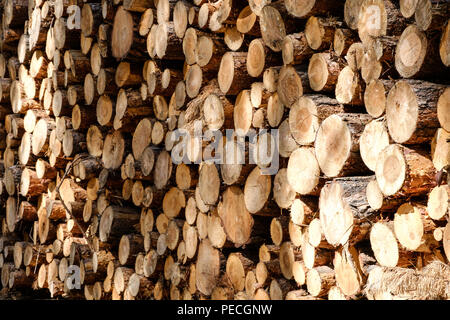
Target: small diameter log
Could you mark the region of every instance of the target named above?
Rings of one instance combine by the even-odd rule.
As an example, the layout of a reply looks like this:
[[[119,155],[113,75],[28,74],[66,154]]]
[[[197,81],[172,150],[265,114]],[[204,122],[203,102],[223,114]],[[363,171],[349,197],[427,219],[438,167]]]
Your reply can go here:
[[[176,183],[179,189],[183,190],[187,190],[197,185],[198,178],[198,174],[194,168],[183,163],[182,163],[177,166],[176,171]]]
[[[142,82],[142,71],[139,66],[135,64],[131,64],[123,60],[116,68],[115,77],[115,82],[117,87],[130,86],[139,86]]]
[[[364,93],[364,103],[366,111],[373,117],[376,118],[382,116],[385,111],[386,107],[386,98],[387,94],[394,85],[396,81],[392,80],[382,80],[378,79],[376,80],[372,80],[366,87]]]
[[[431,160],[417,152],[400,145],[394,144],[387,147],[382,151],[377,162],[376,169],[376,176],[380,189],[385,196],[408,196],[419,195],[427,192],[436,185],[435,175],[436,171]]]
[[[30,109],[43,109],[40,103],[33,99],[34,97],[34,93],[26,93],[31,89],[35,90],[35,84],[27,85],[28,89],[24,88],[23,84],[17,80],[12,82],[10,89],[10,97],[11,101],[12,109],[14,113],[24,113]]]
[[[450,195],[450,189],[448,185],[442,185],[436,187],[432,189],[428,196],[427,209],[428,214],[432,219],[437,220],[444,220],[445,215],[448,211]]]
[[[22,168],[20,166],[16,165],[14,166],[8,167],[5,171],[3,181],[6,190],[8,194],[12,196],[16,193],[16,189],[20,184],[22,172]]]
[[[375,210],[379,210],[385,212],[390,212],[394,211],[403,203],[404,199],[400,198],[390,197],[385,197],[381,191],[376,178],[368,183],[366,190],[366,197],[369,204],[371,208]]]
[[[171,157],[168,152],[165,150],[158,154],[155,164],[153,172],[153,180],[155,184],[156,189],[159,190],[163,189],[167,185],[170,178],[172,174],[172,166],[173,168]]]
[[[146,44],[148,54],[151,58],[155,58],[171,60],[183,60],[183,56],[184,57],[181,44],[182,44],[182,40],[178,38],[175,32],[173,22],[167,22],[163,24],[154,24],[150,30],[147,37]]]

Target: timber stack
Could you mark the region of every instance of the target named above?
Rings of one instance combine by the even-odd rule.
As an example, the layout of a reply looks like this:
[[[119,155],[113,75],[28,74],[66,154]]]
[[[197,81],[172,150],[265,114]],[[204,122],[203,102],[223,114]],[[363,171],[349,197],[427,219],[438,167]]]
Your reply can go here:
[[[2,290],[42,293],[56,299],[120,300],[141,299],[282,299],[297,300],[336,299],[450,299],[450,241],[448,173],[450,169],[450,2],[439,0],[2,0],[0,51],[0,216],[1,220],[0,261]],[[256,157],[235,150],[256,145]],[[243,142],[251,132],[256,133],[256,140]]]

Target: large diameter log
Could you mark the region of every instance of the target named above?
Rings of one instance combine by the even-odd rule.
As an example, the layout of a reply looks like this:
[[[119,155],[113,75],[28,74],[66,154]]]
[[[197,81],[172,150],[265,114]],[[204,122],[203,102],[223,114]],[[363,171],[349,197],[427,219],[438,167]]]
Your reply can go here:
[[[218,171],[216,165],[214,164],[203,163],[200,169],[199,174],[199,180],[198,185],[201,197],[205,204],[210,205],[214,205],[217,201],[219,196],[220,180]]]
[[[119,246],[119,251],[118,253],[119,257],[119,261],[121,265],[127,265],[134,264],[137,254],[142,251],[144,239],[141,235],[135,234],[131,234],[127,235],[123,235],[120,241]]]
[[[246,207],[249,212],[253,214],[256,214],[264,208],[267,201],[271,192],[271,179],[269,175],[263,175],[259,167],[255,167],[255,168],[250,174],[247,178],[244,189],[244,198]]]
[[[229,95],[235,95],[243,89],[248,88],[252,78],[246,71],[245,67],[247,59],[247,52],[228,52],[223,55],[218,73],[218,80],[219,86],[222,92]]]
[[[331,115],[345,112],[344,107],[337,100],[321,95],[305,95],[301,97],[291,106],[289,114],[289,123],[290,133],[297,143],[301,145],[307,145],[312,144],[315,140],[316,134],[319,127],[319,123]]]
[[[348,241],[353,229],[353,222],[354,218],[352,210],[349,204],[344,199],[342,195],[343,194],[343,190],[340,184],[336,183],[332,183],[322,188],[319,201],[320,219],[322,230],[328,243],[334,246],[343,245]]]
[[[450,9],[448,2],[437,1],[423,0],[418,0],[416,5],[415,12],[415,20],[416,24],[420,29],[424,31],[429,30],[441,30],[448,18],[448,13]]]
[[[282,43],[282,55],[283,61],[285,65],[290,64],[301,64],[313,55],[314,51],[309,47],[305,34],[302,32],[289,35],[287,35],[284,39]]]
[[[254,264],[254,262],[245,256],[240,253],[231,253],[228,257],[226,264],[226,273],[230,282],[235,290],[240,291],[244,290],[245,284],[245,275]]]
[[[370,244],[378,263],[382,266],[387,267],[393,267],[397,266],[399,259],[399,246],[393,229],[392,229],[390,224],[381,222],[376,222],[372,227],[370,233]]]
[[[450,132],[450,89],[448,86],[442,94],[441,94],[437,103],[437,115],[439,122],[441,126],[445,131]]]
[[[398,299],[419,300],[424,300],[428,299],[433,300],[448,299],[448,290],[446,290],[447,283],[446,279],[449,271],[448,265],[439,261],[435,261],[426,266],[422,270],[417,270],[409,268],[403,268],[397,267],[393,268],[387,267],[375,267],[369,273],[365,289],[365,293],[369,299],[374,300]]]
[[[329,267],[325,266],[320,266],[322,267],[317,267],[312,269],[308,271],[307,276],[306,282],[308,291],[314,297],[327,295],[330,288],[336,283],[334,270]]]
[[[130,50],[133,40],[133,19],[131,13],[130,13],[122,7],[119,7],[115,14],[113,26],[112,36],[111,43],[112,53],[113,57],[118,58],[124,58]]]
[[[313,148],[302,147],[293,151],[289,159],[287,170],[287,180],[294,191],[301,194],[308,194],[316,192],[316,188],[319,183],[320,172],[320,168],[315,155]]]
[[[11,0],[7,0],[2,4],[4,5],[3,18],[3,23],[7,26],[12,26],[10,27],[19,26],[23,26],[28,16],[28,1]]]
[[[209,295],[211,294],[214,287],[216,287],[220,272],[220,253],[217,249],[213,248],[209,240],[207,239],[200,242],[197,258],[195,270],[196,287],[202,294]]]
[[[426,34],[414,25],[409,25],[403,32],[398,42],[395,55],[395,65],[396,69],[401,76],[407,78],[411,78],[432,77],[438,75],[443,65],[438,52],[438,46],[437,42],[427,38]]]
[[[412,196],[427,193],[430,189],[436,185],[435,175],[436,171],[431,160],[417,152],[400,145],[394,144],[387,147],[381,152],[376,167],[376,175],[379,187],[385,196],[391,196],[397,194],[401,196]]]
[[[122,133],[118,131],[114,131],[116,132],[107,135],[104,142],[103,149],[102,160],[105,168],[110,169],[115,169],[119,168],[122,163],[125,147],[125,142]]]
[[[449,67],[450,65],[450,19],[448,19],[446,24],[442,32],[439,48],[439,51],[442,63],[447,67]]]
[[[346,114],[342,115],[332,115],[323,121],[317,132],[315,144],[315,151],[318,162],[323,173],[329,177],[335,177],[340,175],[344,175],[348,172],[357,173],[363,173],[367,170],[360,157],[359,152],[359,138],[364,128],[364,124],[370,122],[369,118],[362,114]]]
[[[359,36],[363,43],[367,44],[375,38],[389,34],[392,35],[397,35],[401,33],[407,24],[407,21],[401,14],[397,4],[389,0],[363,0],[359,8],[357,27]]]
[[[239,93],[236,99],[235,105],[233,113],[234,127],[238,135],[243,135],[247,134],[250,129],[252,123],[253,113],[253,107],[251,103],[250,96],[250,90],[244,90]]]
[[[246,62],[248,74],[254,77],[259,77],[262,73],[265,67],[268,67],[280,64],[280,60],[278,55],[272,54],[268,48],[266,48],[262,39],[254,39],[249,44],[247,60]]]
[[[362,81],[358,73],[352,70],[352,68],[346,65],[340,72],[336,84],[335,90],[335,94],[336,98],[340,103],[353,105],[360,106],[364,104],[363,99],[363,90],[361,86]]]
[[[309,63],[308,70],[308,74],[310,86],[314,91],[333,91],[337,82],[339,74],[343,68],[343,65],[340,59],[334,54],[331,52],[329,53],[317,53],[312,56]]]
[[[330,48],[334,38],[335,29],[339,24],[334,18],[328,19],[320,18],[312,16],[308,19],[305,28],[305,35],[308,43],[310,47],[314,50],[321,51]]]
[[[448,185],[441,185],[433,188],[428,196],[427,209],[429,215],[432,219],[436,220],[440,220],[444,219],[446,213],[448,212],[450,195],[450,189]]]
[[[276,52],[281,51],[282,47],[282,42],[286,35],[286,31],[284,21],[281,16],[280,12],[275,8],[271,6],[265,6],[261,11],[260,17],[260,21],[261,34],[265,44],[271,49]]]
[[[134,225],[138,223],[140,219],[140,215],[137,210],[129,208],[124,208],[113,206],[109,206],[103,213],[100,222],[99,229],[99,233],[100,241],[106,242],[110,236],[115,237],[120,236],[124,234],[132,232],[134,229]]]
[[[50,181],[47,179],[39,179],[35,171],[25,168],[22,172],[20,184],[20,195],[27,197],[35,197],[41,194],[47,190],[48,184]]]
[[[281,103],[288,107],[292,106],[303,94],[303,87],[301,74],[292,66],[283,66],[280,71],[278,77],[277,88],[277,92],[280,99]]]
[[[443,94],[446,87],[443,85],[435,84],[417,80],[399,80],[390,91],[387,98],[386,107],[386,116],[387,124],[390,135],[395,142],[407,144],[416,144],[430,141],[434,134],[436,129],[440,127],[437,115],[438,103],[441,94]]]
[[[450,133],[440,127],[436,132],[435,136],[432,141],[431,146],[431,157],[434,165],[436,169],[440,171],[444,168],[450,165],[450,145],[448,142],[450,139]],[[447,179],[448,181],[448,176]]]
[[[334,12],[335,13],[342,9],[344,2],[340,0],[336,1],[320,0],[285,0],[284,4],[288,13],[295,17],[305,19],[313,15],[323,16],[330,12]]]
[[[432,235],[434,230],[436,229],[436,225],[429,216],[425,206],[415,203],[403,203],[398,209],[394,218],[394,230],[396,237],[401,245],[409,251],[430,252],[431,247],[437,247],[439,244],[433,244],[434,240]],[[428,235],[432,239],[428,240]]]
[[[218,213],[221,219],[228,238],[237,246],[243,246],[250,238],[254,222],[252,217],[245,207],[245,198],[244,194],[240,188],[235,186],[230,186],[224,193],[221,201],[218,206]]]
[[[333,260],[333,264],[334,268],[337,286],[341,289],[344,294],[351,296],[356,294],[360,291],[363,280],[362,276],[363,277],[360,265],[355,259],[359,258],[355,248],[351,247],[345,246],[335,252],[335,256]]]
[[[376,171],[376,164],[380,153],[383,149],[389,145],[389,135],[387,129],[385,125],[382,121],[374,120],[365,126],[364,130],[359,140],[359,146],[361,157],[367,167],[372,171]]]

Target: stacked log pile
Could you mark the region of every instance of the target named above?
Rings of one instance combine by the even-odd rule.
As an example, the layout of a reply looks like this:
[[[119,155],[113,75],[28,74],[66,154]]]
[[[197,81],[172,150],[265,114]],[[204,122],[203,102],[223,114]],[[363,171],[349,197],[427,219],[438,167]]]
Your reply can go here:
[[[0,97],[0,194],[1,212],[0,265],[2,290],[36,290],[58,299],[278,299],[301,300],[324,299],[450,299],[450,258],[449,189],[447,176],[450,166],[450,4],[444,0],[101,0],[2,0],[1,12]],[[275,141],[278,152],[250,163],[247,151],[241,164],[234,160],[237,138],[252,131],[258,132],[257,149]],[[209,136],[211,131],[223,133],[234,128],[236,135],[230,139]],[[280,166],[272,175],[266,171],[274,161]],[[181,129],[192,135],[186,139],[175,134]],[[193,137],[194,132],[204,136],[203,142]],[[210,142],[218,146],[211,155]],[[219,155],[222,164],[210,160]]]

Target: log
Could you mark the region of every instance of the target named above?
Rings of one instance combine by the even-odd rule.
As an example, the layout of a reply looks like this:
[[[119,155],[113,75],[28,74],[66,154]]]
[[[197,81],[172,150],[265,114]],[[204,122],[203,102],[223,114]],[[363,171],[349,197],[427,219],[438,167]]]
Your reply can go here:
[[[434,74],[439,74],[439,71],[442,66],[442,62],[438,53],[437,37],[435,41],[427,38],[426,34],[414,25],[410,25],[404,30],[399,39],[395,54],[395,65],[396,69],[401,76],[405,78],[417,78],[430,77]],[[413,50],[410,48],[416,48]]]
[[[339,58],[331,53],[317,53],[312,56],[309,63],[308,70],[309,83],[311,87],[314,91],[332,91],[335,87],[342,69],[343,69],[343,65]]]
[[[382,151],[376,165],[376,175],[379,187],[385,196],[391,196],[395,195],[404,196],[420,195],[436,185],[436,181],[434,178],[436,171],[431,161],[423,155],[406,147],[395,144],[387,147]],[[422,170],[416,170],[418,165]]]
[[[347,170],[354,174],[363,173],[367,170],[360,157],[359,152],[359,138],[363,131],[363,126],[370,121],[362,114],[344,114],[342,115],[332,115],[323,121],[318,130],[315,145],[315,152],[319,166],[324,174],[329,177],[335,177],[341,175],[345,175]],[[342,137],[341,143],[336,144],[334,140],[335,135]]]
[[[386,102],[386,120],[390,136],[396,143],[413,144],[428,142],[433,136],[436,129],[440,126],[437,117],[437,106],[440,96],[445,91],[445,86],[421,81],[403,80],[399,80],[392,88],[389,92]],[[400,116],[403,124],[400,129],[399,122]]]

